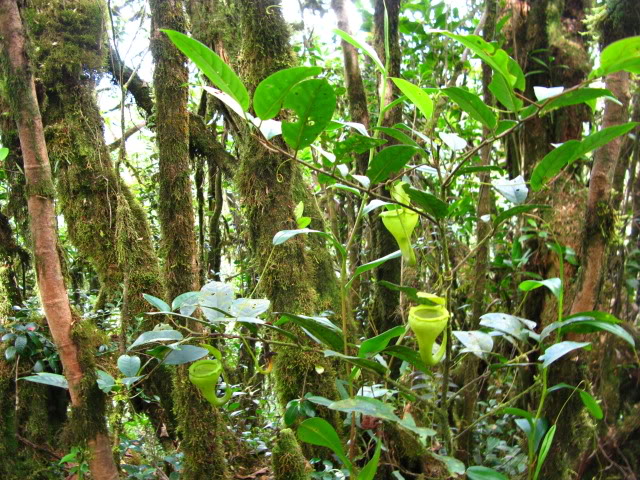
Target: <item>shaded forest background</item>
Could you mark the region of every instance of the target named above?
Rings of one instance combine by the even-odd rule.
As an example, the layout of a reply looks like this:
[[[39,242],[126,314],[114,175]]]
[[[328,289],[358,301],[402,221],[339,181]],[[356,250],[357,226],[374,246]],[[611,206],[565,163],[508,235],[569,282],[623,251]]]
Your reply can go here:
[[[470,0],[463,6],[432,0],[300,0],[301,22],[286,23],[279,0],[23,0],[0,0],[0,475],[3,479],[96,478],[181,479],[309,478],[636,479],[640,470],[640,364],[636,351],[640,294],[639,41],[625,66],[601,71],[606,47],[640,34],[640,6],[636,0]],[[235,102],[244,98],[231,77],[219,83],[192,55],[190,63],[165,31],[184,32],[218,54],[206,60],[222,73],[218,58],[236,72],[254,106],[241,108],[261,119],[257,128],[218,92],[230,84]],[[437,362],[415,327],[406,328],[416,304],[433,303],[416,292],[430,293],[447,316],[438,341],[443,359]],[[308,114],[305,133],[323,122],[320,102],[305,114],[286,94],[313,87],[336,99],[326,121],[307,143],[285,130]],[[278,71],[305,66],[268,119],[259,113],[260,83]],[[205,357],[222,368],[221,384],[202,394],[189,366]],[[396,215],[415,216],[417,225],[404,244],[384,220]],[[579,152],[554,171],[541,169],[557,151]],[[511,63],[493,64],[503,51]],[[569,349],[553,360],[558,343]],[[486,42],[469,45],[455,35]],[[347,35],[326,33],[336,27]]]

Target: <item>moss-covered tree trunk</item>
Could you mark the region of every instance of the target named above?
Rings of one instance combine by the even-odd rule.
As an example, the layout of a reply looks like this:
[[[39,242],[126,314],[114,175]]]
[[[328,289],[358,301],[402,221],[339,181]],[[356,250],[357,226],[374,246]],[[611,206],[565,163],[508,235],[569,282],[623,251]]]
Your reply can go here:
[[[152,17],[151,48],[155,64],[154,81],[156,116],[156,133],[159,163],[159,215],[162,237],[162,252],[165,260],[164,273],[167,297],[171,300],[180,294],[197,289],[198,285],[197,254],[189,150],[189,113],[187,109],[188,89],[188,72],[185,58],[160,29],[166,28],[185,32],[184,3],[180,0],[152,0],[150,4]],[[183,473],[186,478],[197,480],[223,479],[228,477],[225,457],[221,441],[222,427],[219,412],[206,401],[188,378],[187,366],[176,368],[173,376],[174,394],[174,410],[178,423],[178,431],[181,437],[181,447],[185,455]]]
[[[28,61],[26,43],[22,23],[16,2],[11,0],[1,0],[0,5],[0,43],[2,48],[0,59],[4,85],[11,90],[10,102],[17,125],[24,159],[28,196],[28,206],[38,284],[42,303],[53,339],[57,347],[68,383],[73,408],[72,419],[75,428],[87,443],[91,453],[90,466],[93,477],[97,480],[113,480],[119,477],[112,453],[103,413],[105,399],[96,386],[92,360],[93,353],[87,351],[87,345],[77,345],[72,333],[73,318],[62,274],[57,247],[57,235],[55,230],[54,189],[43,129],[32,72]]]
[[[328,308],[336,308],[337,281],[324,242],[302,235],[274,248],[272,241],[274,234],[281,230],[296,228],[293,207],[302,200],[313,218],[311,228],[323,229],[322,221],[295,162],[267,150],[248,132],[244,132],[240,139],[241,166],[237,176],[237,182],[248,223],[253,260],[256,265],[256,271],[261,272],[259,294],[271,300],[274,311],[308,314],[316,314]],[[276,71],[293,66],[294,60],[290,49],[288,29],[283,19],[279,2],[264,0],[246,2],[237,0],[235,5],[241,21],[242,46],[239,61],[241,75],[251,93],[260,81]],[[274,367],[277,396],[283,408],[290,400],[300,398],[307,392],[336,399],[335,375],[332,366],[322,355],[285,347],[277,350]],[[325,411],[324,416],[330,415],[332,422],[337,426],[337,415]],[[325,371],[319,374],[316,367],[322,367]]]

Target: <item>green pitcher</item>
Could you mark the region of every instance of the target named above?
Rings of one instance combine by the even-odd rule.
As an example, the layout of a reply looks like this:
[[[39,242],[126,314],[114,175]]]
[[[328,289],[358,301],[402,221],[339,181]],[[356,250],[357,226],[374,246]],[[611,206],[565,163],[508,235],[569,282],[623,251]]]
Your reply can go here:
[[[432,366],[440,362],[446,351],[446,333],[444,336],[441,344],[437,352],[434,357],[433,351],[433,347],[438,336],[446,329],[450,314],[443,304],[436,305],[420,305],[410,308],[408,322],[417,339],[420,354],[422,359],[428,366]],[[418,296],[430,299],[436,303],[440,303],[441,299],[436,296],[419,292]]]
[[[200,360],[193,363],[189,368],[189,380],[197,387],[208,402],[215,407],[219,407],[225,404],[231,398],[232,392],[228,385],[225,390],[225,394],[221,397],[217,397],[216,392],[216,386],[221,375],[224,377],[220,352],[216,349],[207,345],[207,349],[217,358],[210,360]]]
[[[399,246],[403,257],[408,264],[412,266],[416,264],[416,258],[411,243],[411,235],[417,224],[419,219],[419,214],[410,210],[403,208],[382,212],[380,216],[384,225],[388,231],[392,234]]]

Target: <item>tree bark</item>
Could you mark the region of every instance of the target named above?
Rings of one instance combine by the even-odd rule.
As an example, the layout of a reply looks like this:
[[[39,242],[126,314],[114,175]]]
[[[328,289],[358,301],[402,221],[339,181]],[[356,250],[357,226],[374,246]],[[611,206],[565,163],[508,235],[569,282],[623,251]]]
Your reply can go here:
[[[28,206],[37,278],[42,303],[52,336],[57,347],[68,383],[72,405],[76,408],[89,407],[86,403],[87,386],[82,384],[85,376],[80,360],[81,352],[72,337],[73,318],[62,274],[58,253],[55,227],[54,190],[42,123],[32,74],[28,61],[22,24],[16,1],[0,0],[0,30],[2,34],[3,60],[6,80],[12,91],[11,100],[18,129],[24,159],[28,193]],[[85,433],[91,454],[90,468],[95,480],[112,480],[118,478],[118,471],[114,461],[104,419],[101,425],[93,425],[96,429]]]
[[[310,314],[316,314],[327,309],[337,310],[337,281],[323,240],[301,235],[279,246],[272,246],[273,235],[278,231],[295,228],[294,207],[301,200],[312,218],[312,227],[323,231],[322,219],[295,163],[279,155],[267,151],[247,130],[239,138],[241,163],[237,178],[237,183],[248,221],[253,260],[261,273],[259,293],[270,300],[274,311]],[[249,91],[253,92],[260,81],[275,72],[293,66],[293,57],[290,49],[288,30],[281,13],[279,1],[267,0],[258,0],[250,2],[237,1],[235,6],[239,14],[243,41],[239,65],[240,72]],[[335,376],[331,363],[319,354],[280,347],[276,352],[274,367],[277,396],[281,406],[285,407],[290,400],[303,397],[308,391],[329,398],[336,398]],[[340,429],[339,418],[335,412],[324,409],[322,415]],[[325,370],[321,375],[316,372],[318,365]],[[309,446],[303,446],[306,452],[310,451]]]
[[[458,447],[459,454],[457,458],[467,464],[473,453],[473,431],[469,427],[473,421],[476,411],[478,395],[482,386],[479,382],[475,381],[480,374],[481,363],[475,355],[467,354],[465,361],[465,385],[473,384],[466,388],[463,398],[463,420],[459,429],[466,432],[460,436]],[[477,250],[475,257],[475,264],[472,281],[471,308],[471,317],[465,328],[469,330],[479,329],[480,316],[484,313],[485,305],[485,290],[488,272],[489,248],[488,243],[484,243]],[[491,210],[491,198],[490,177],[489,172],[480,174],[479,179],[480,185],[477,212],[476,242],[479,242],[487,236],[491,229],[490,223],[481,220],[485,215],[489,215]],[[485,19],[483,37],[489,43],[494,40],[497,11],[497,5],[496,0],[486,0],[485,7]],[[493,105],[493,99],[488,87],[492,80],[492,69],[484,62],[482,66],[483,86],[483,100],[488,105]],[[481,165],[490,165],[492,146],[487,144],[481,151]],[[483,127],[483,135],[485,139],[490,137],[491,132],[487,127]]]
[[[383,63],[389,65],[388,77],[400,77],[401,56],[398,26],[399,22],[400,0],[376,0],[374,18],[374,45],[379,57]],[[399,311],[400,303],[400,292],[392,291],[376,284],[373,293],[374,297],[369,315],[374,334],[381,333],[402,323],[402,316]],[[378,214],[372,224],[372,247],[374,259],[380,258],[398,250],[398,246],[394,238],[383,225]],[[374,275],[377,281],[385,281],[396,284],[401,284],[402,259],[394,259],[386,262],[374,270]],[[400,105],[385,111],[382,123],[383,127],[391,127],[401,121],[402,111]],[[386,85],[384,105],[391,103],[397,96],[399,90],[390,79]],[[387,11],[389,22],[389,34],[390,58],[386,59],[384,21],[385,7]],[[391,138],[382,136],[388,140],[386,146],[396,142]],[[388,195],[383,189],[381,195]]]

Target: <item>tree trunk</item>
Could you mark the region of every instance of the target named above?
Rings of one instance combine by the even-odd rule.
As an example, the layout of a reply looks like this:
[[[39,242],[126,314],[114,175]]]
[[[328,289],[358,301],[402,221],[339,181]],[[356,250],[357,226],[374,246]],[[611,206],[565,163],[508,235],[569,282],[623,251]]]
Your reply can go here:
[[[273,235],[281,230],[295,228],[294,207],[302,199],[312,218],[312,228],[323,230],[322,219],[314,208],[315,203],[302,179],[296,164],[289,159],[269,152],[246,131],[239,138],[241,162],[237,183],[246,212],[253,258],[256,264],[256,270],[261,273],[259,294],[271,300],[273,311],[309,314],[316,314],[328,308],[336,309],[337,281],[323,240],[300,235],[282,245],[272,246]],[[276,71],[292,66],[293,60],[289,44],[288,30],[279,7],[273,8],[274,0],[258,0],[251,2],[237,1],[236,7],[240,16],[243,42],[239,61],[241,74],[249,91],[253,92],[260,81]],[[321,355],[285,347],[276,350],[274,370],[278,400],[283,408],[291,400],[303,397],[306,392],[330,398],[337,398],[333,366]],[[325,410],[323,415],[339,428],[339,418],[334,412]],[[317,374],[317,367],[322,367],[325,373]],[[304,336],[300,330],[295,331]]]
[[[28,205],[37,277],[43,308],[69,384],[69,390],[76,420],[94,420],[93,424],[86,424],[84,434],[91,453],[90,468],[95,480],[112,480],[118,478],[118,471],[114,461],[104,419],[93,415],[88,410],[98,407],[101,411],[100,405],[88,405],[89,395],[104,408],[104,397],[96,395],[97,385],[90,369],[93,365],[81,365],[81,359],[92,358],[92,353],[80,351],[72,336],[72,326],[74,322],[62,274],[57,248],[57,239],[55,229],[54,188],[32,73],[28,62],[23,29],[16,1],[0,0],[0,30],[2,34],[2,61],[6,85],[11,88],[11,101],[18,129],[24,159],[28,193]]]
[[[190,174],[191,170],[189,154],[189,113],[187,109],[188,89],[188,71],[185,58],[160,29],[166,28],[184,32],[185,28],[184,3],[180,0],[151,0],[150,5],[152,17],[151,36],[151,47],[155,63],[154,82],[156,113],[156,134],[160,169],[159,214],[162,237],[162,248],[165,260],[164,274],[168,300],[172,299],[181,294],[198,289],[197,250]],[[174,395],[174,410],[177,418],[182,448],[185,454],[183,474],[189,479],[223,479],[228,477],[225,457],[221,441],[222,425],[219,412],[207,402],[189,380],[187,366],[180,366],[173,374]],[[200,325],[190,322],[190,328],[200,330]]]
[[[393,77],[400,77],[401,54],[398,29],[400,5],[400,0],[376,0],[374,18],[374,46],[382,62],[389,65],[388,76]],[[402,323],[402,316],[399,311],[400,305],[400,293],[375,284],[373,293],[374,297],[369,315],[371,325],[374,330],[373,334],[381,333]],[[393,236],[386,230],[378,214],[372,224],[372,249],[374,259],[380,258],[398,250],[398,246]],[[401,284],[402,259],[394,259],[386,262],[375,269],[373,274],[377,281],[385,281],[396,284]],[[391,127],[402,120],[402,106],[397,106],[386,111],[382,123],[383,127]],[[397,98],[398,90],[394,83],[388,80],[382,105],[387,105]],[[390,58],[386,59],[385,46],[385,33],[384,24],[385,6],[389,21],[389,34]],[[385,146],[398,143],[391,138],[385,137],[388,141]],[[389,196],[384,190],[378,187],[380,195]]]
[[[476,356],[468,353],[465,359],[465,385],[472,385],[465,390],[463,398],[463,420],[459,429],[467,431],[460,436],[458,448],[459,452],[458,458],[467,464],[473,453],[473,432],[471,428],[467,429],[473,421],[475,416],[479,392],[482,386],[479,382],[475,381],[481,373],[480,368],[482,364]],[[475,265],[472,281],[471,308],[471,317],[465,328],[469,330],[475,330],[479,328],[480,317],[485,311],[485,287],[487,282],[489,253],[489,246],[487,242],[478,248],[475,257]],[[490,175],[486,171],[479,176],[480,189],[476,214],[477,221],[476,234],[476,241],[479,242],[489,234],[491,229],[490,224],[481,220],[486,215],[491,214],[491,202]],[[494,40],[497,11],[497,5],[496,0],[486,0],[485,7],[485,21],[483,35],[484,39],[489,43]],[[482,67],[483,81],[483,100],[488,105],[493,105],[493,99],[488,87],[492,79],[492,71],[490,67],[483,63]],[[481,165],[490,165],[492,146],[487,144],[481,151]],[[483,138],[490,138],[491,132],[487,127],[483,127]]]

